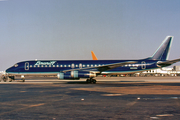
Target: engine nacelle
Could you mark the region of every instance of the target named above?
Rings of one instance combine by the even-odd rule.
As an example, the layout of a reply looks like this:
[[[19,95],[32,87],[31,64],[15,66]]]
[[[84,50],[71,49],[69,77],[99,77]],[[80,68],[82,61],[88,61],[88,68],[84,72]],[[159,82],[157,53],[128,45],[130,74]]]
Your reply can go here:
[[[79,75],[80,78],[89,78],[96,77],[96,73],[86,72],[82,71],[84,72],[80,72]]]
[[[57,78],[60,79],[64,79],[64,73],[61,73],[61,72],[57,74]]]
[[[85,71],[71,71],[71,77],[76,78],[87,78],[96,77],[96,74],[94,73],[89,72]]]
[[[74,78],[78,78],[79,77],[78,72],[79,71],[71,71],[71,77]]]
[[[70,72],[66,73],[61,72],[57,74],[57,78],[62,80],[65,79],[77,79],[79,78],[75,78],[71,77],[71,73]]]
[[[93,73],[85,71],[73,71],[65,73],[62,72],[58,73],[57,76],[58,79],[73,79],[86,78],[96,77],[96,73]]]

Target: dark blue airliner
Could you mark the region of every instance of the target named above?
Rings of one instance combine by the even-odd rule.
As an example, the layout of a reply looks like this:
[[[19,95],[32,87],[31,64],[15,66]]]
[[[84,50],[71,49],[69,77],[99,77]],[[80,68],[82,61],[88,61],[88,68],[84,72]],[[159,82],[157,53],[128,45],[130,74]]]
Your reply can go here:
[[[24,61],[16,63],[15,65],[7,69],[6,72],[9,78],[13,80],[14,76],[20,75],[22,80],[25,81],[25,76],[32,75],[36,75],[34,76],[41,75],[48,75],[56,75],[58,79],[74,79],[76,80],[82,78],[87,78],[87,82],[90,83],[96,83],[96,79],[92,79],[98,75],[113,75],[124,74],[128,74],[145,71],[146,70],[155,69],[172,65],[172,64],[177,62],[180,61],[180,59],[170,60],[168,60],[169,53],[173,37],[168,35],[159,47],[152,56],[144,59],[134,60],[38,60]]]

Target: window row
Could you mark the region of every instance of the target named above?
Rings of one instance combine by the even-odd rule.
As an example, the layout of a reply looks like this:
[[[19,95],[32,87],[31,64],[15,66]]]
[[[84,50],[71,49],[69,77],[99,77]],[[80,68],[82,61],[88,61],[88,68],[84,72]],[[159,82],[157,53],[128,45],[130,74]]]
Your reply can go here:
[[[124,65],[124,67],[138,67],[140,65],[136,64],[127,64],[129,65]]]
[[[103,66],[99,64],[100,65],[94,64],[96,65],[90,64],[92,65],[87,64],[89,65],[83,65],[81,64],[77,65],[71,64],[73,65],[33,65],[35,66],[31,65],[30,64],[30,68],[35,67],[69,67],[73,68],[77,67],[75,68],[79,67],[81,68],[84,67],[92,67]],[[27,65],[27,67],[28,67],[28,66]]]
[[[98,64],[100,65],[95,64],[94,66],[94,64],[88,65],[90,64],[85,65],[79,64],[80,65],[75,64],[77,65],[71,64],[73,65],[33,65],[35,66],[31,65],[30,64],[30,68],[35,67],[67,67],[76,68],[74,67],[78,68],[79,66],[79,68],[86,67],[93,67],[102,66],[105,64],[102,65]],[[140,65],[136,64],[130,64],[122,66],[123,67],[137,67]],[[28,67],[28,66],[27,65],[27,67]]]

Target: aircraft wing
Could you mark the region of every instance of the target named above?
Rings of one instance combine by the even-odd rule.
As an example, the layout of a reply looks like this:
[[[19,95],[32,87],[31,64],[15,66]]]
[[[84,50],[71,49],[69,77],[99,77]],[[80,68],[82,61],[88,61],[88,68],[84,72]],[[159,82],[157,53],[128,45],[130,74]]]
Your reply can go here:
[[[170,60],[162,62],[156,63],[161,66],[167,65],[171,65],[172,64],[180,61],[180,59],[173,59],[175,60]]]
[[[123,62],[110,64],[102,65],[102,66],[88,67],[84,68],[72,69],[61,71],[62,72],[68,72],[78,70],[89,71],[100,72],[105,71],[119,67],[124,65],[137,63],[137,61],[126,61],[128,62]]]

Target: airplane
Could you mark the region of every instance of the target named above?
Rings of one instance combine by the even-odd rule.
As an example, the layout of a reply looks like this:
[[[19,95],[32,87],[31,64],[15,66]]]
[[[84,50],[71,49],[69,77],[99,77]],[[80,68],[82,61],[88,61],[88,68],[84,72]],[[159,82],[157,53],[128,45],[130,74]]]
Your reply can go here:
[[[165,39],[151,57],[145,58],[146,59],[132,60],[35,60],[25,61],[19,62],[14,65],[6,70],[7,75],[9,79],[14,79],[14,76],[20,75],[24,83],[25,79],[25,76],[32,75],[36,75],[34,76],[41,75],[53,75],[57,76],[57,78],[61,80],[68,79],[77,80],[81,78],[87,78],[86,82],[89,83],[96,83],[95,77],[99,75],[111,75],[130,74],[145,71],[147,70],[160,68],[172,65],[172,64],[177,62],[180,61],[180,59],[168,60],[169,54],[173,39],[173,36],[167,36]]]

